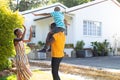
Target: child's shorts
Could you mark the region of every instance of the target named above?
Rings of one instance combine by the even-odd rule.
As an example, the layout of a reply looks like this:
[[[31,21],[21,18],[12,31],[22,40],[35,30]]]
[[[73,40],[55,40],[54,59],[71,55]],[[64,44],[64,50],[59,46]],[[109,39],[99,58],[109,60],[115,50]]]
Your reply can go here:
[[[66,31],[65,30],[65,29],[60,27],[56,27],[52,30],[53,34],[55,33],[62,32]]]

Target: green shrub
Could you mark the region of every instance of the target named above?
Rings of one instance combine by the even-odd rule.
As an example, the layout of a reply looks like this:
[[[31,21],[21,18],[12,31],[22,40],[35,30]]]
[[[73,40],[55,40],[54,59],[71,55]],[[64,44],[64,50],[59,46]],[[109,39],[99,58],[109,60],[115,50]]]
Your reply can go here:
[[[42,46],[46,44],[41,41],[40,42],[39,40],[38,45]]]
[[[16,75],[12,74],[14,75],[4,76],[5,77],[0,77],[0,80],[16,80]]]
[[[79,41],[77,41],[75,48],[76,51],[81,50],[83,50],[85,44],[83,40]]]
[[[102,55],[100,54],[105,53],[105,55],[108,55],[108,52],[110,48],[110,47],[109,43],[110,44],[106,39],[102,42],[100,42],[94,41],[96,42],[91,42],[93,49],[94,52],[96,50],[98,55]]]
[[[15,12],[11,11],[8,7],[6,3],[7,3],[6,0],[0,0],[1,5],[0,6],[0,70],[2,70],[6,68],[10,68],[8,67],[12,64],[10,64],[8,59],[10,59],[8,58],[15,55],[15,52],[13,44],[14,35],[13,32],[15,28],[21,28],[23,23],[23,16],[18,13],[17,11]]]
[[[65,48],[74,48],[74,46],[71,42],[70,44],[65,44]]]

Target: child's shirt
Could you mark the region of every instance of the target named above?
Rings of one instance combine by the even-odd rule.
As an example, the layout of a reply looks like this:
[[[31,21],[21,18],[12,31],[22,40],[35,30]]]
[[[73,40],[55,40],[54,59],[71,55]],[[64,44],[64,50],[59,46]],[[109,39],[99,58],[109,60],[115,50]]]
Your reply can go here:
[[[62,12],[58,11],[53,11],[55,12],[50,13],[52,17],[53,17],[55,22],[58,28],[59,27],[66,29],[64,28],[66,28],[64,22],[64,14]]]

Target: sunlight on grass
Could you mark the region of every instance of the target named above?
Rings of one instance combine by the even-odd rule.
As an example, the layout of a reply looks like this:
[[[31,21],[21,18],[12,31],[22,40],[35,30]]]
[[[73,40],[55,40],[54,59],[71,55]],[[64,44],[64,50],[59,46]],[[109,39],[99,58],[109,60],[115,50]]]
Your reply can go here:
[[[16,80],[16,75],[12,75],[8,76],[0,78],[0,80]]]
[[[35,70],[31,72],[40,73],[40,74],[43,73],[45,72],[39,70]]]
[[[45,80],[49,80],[47,79],[52,80],[52,75],[49,73],[44,72],[39,70],[34,70],[33,73],[32,79],[30,80],[39,80],[37,79]]]
[[[36,79],[47,80],[53,80],[52,77],[51,71],[43,71],[35,70],[34,72],[33,70],[33,75],[32,80],[38,80]],[[76,79],[75,76],[68,75],[63,73],[60,73],[60,76],[62,80],[79,80],[78,78]]]
[[[31,79],[32,80],[39,80],[37,79],[44,80],[49,80],[47,79],[52,80],[52,76],[51,71],[45,71],[35,70],[31,72],[33,73],[33,75]],[[74,79],[74,77],[70,77],[70,75],[68,76],[67,74],[65,77],[65,74],[61,74],[60,72],[60,76],[62,80],[77,80],[79,79]],[[0,78],[0,80],[17,80],[16,77],[16,75],[11,75],[9,76]]]
[[[39,78],[37,77],[41,77],[38,75],[43,74],[45,73],[39,70],[35,70],[34,69],[33,74],[32,80],[37,80]],[[17,80],[16,77],[16,75],[11,75],[4,77],[0,78],[0,80]]]
[[[7,80],[16,80],[16,75],[12,75],[8,77],[7,76]]]

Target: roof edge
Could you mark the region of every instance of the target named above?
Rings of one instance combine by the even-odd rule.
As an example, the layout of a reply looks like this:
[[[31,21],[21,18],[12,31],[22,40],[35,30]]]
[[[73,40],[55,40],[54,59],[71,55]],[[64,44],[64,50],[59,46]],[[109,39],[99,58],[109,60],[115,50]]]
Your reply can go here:
[[[116,0],[110,0],[114,3],[119,7],[120,7],[120,3]]]
[[[66,12],[70,13],[68,12],[73,12],[80,9],[86,8],[93,5],[99,4],[110,0],[100,0],[102,1],[93,2],[95,1],[91,2],[91,4],[86,3],[86,5],[75,9],[69,10]],[[84,5],[83,3],[82,5]],[[76,7],[75,5],[74,7]]]
[[[51,8],[57,6],[59,6],[65,9],[69,8],[60,3],[54,3],[56,4],[47,5],[49,6],[41,7],[36,9],[23,11],[24,12],[21,12],[19,13],[23,15],[28,14],[34,12],[35,12],[46,9]]]

